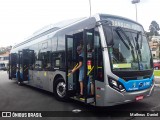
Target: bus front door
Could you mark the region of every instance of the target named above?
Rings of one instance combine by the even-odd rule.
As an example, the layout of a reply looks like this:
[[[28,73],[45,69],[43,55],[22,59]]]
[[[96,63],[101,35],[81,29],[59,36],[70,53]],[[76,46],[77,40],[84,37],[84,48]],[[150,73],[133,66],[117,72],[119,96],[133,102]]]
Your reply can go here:
[[[16,74],[17,62],[17,54],[15,53],[11,53],[9,56],[9,79],[16,78]]]
[[[76,48],[73,38],[74,37],[70,35],[66,35],[65,38],[65,45],[66,51],[65,55],[66,61],[65,59],[66,69],[66,89],[67,95],[71,97],[74,96],[75,96],[75,95],[77,91],[77,87],[78,89],[76,82],[77,82],[76,79],[76,74],[70,74],[70,72],[73,68],[77,66],[76,63],[76,59],[75,61],[76,55]]]
[[[95,103],[94,88],[94,57],[93,59],[94,51],[94,29],[84,29],[83,34],[83,42],[84,56],[83,60],[84,66],[84,78],[83,82],[84,86],[84,91],[83,89],[84,93],[85,103],[88,104],[93,104]]]

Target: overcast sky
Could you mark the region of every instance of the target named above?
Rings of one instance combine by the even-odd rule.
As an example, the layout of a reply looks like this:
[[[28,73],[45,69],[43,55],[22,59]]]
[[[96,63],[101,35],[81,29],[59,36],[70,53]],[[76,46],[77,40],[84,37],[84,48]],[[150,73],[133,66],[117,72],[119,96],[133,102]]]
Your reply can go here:
[[[69,19],[89,16],[90,12],[89,11],[89,0],[0,0],[0,47],[5,46],[13,45],[20,42],[25,40],[25,39],[33,34],[33,33],[47,25],[56,23],[65,20]],[[116,15],[126,17],[130,19],[136,20],[136,14],[135,5],[131,4],[131,0],[91,0],[92,8],[92,15],[96,14],[97,13],[103,13]],[[143,25],[145,30],[148,31],[149,26],[152,20],[156,20],[159,25],[160,23],[160,16],[158,12],[160,11],[160,0],[140,0],[140,3],[137,4],[138,16],[138,22]]]

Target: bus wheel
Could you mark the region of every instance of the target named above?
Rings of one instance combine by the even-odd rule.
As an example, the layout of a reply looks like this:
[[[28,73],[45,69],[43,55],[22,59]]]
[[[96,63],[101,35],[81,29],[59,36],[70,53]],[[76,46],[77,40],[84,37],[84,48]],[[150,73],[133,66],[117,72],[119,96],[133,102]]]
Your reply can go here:
[[[54,86],[53,90],[54,88],[54,95],[56,99],[62,101],[66,101],[67,100],[66,89],[66,85],[65,81],[61,78],[58,78],[55,82],[53,88]]]

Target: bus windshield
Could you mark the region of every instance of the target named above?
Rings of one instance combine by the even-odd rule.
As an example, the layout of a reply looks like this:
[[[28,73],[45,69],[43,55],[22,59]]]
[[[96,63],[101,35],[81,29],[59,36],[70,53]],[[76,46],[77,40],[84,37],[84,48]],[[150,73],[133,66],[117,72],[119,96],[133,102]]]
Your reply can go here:
[[[151,65],[151,55],[150,50],[147,39],[146,38],[143,34],[137,31],[119,27],[113,27],[113,39],[114,43],[113,46],[108,48],[111,60],[111,66],[113,70],[113,71],[117,71],[121,70],[126,71],[150,70],[152,68]]]

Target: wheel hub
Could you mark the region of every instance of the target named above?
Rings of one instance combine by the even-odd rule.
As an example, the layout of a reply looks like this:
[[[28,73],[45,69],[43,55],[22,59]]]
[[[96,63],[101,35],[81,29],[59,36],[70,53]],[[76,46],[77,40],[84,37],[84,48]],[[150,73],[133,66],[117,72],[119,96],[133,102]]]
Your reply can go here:
[[[57,89],[57,93],[60,97],[64,97],[66,93],[66,84],[63,82],[59,82],[57,86],[57,87],[56,91]]]

